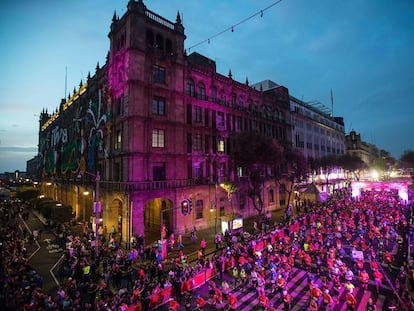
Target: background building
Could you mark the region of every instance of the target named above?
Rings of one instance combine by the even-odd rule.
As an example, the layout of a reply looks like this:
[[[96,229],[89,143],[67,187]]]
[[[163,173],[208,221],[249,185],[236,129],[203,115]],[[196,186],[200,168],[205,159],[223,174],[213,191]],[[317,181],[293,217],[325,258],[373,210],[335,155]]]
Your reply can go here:
[[[357,156],[369,166],[372,164],[374,159],[380,157],[380,151],[375,145],[364,142],[361,138],[360,134],[357,134],[353,129],[346,137],[346,145],[348,154],[353,156]]]

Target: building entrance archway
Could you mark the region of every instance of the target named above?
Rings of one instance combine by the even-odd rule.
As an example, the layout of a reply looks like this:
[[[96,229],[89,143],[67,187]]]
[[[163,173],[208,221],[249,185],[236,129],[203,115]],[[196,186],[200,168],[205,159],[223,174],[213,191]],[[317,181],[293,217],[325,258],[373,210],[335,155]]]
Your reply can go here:
[[[124,212],[123,205],[122,201],[118,199],[114,199],[111,204],[107,212],[107,214],[105,218],[105,224],[107,227],[108,234],[113,226],[115,228],[117,236],[118,236],[120,241],[122,241],[123,237],[123,216]]]
[[[161,236],[161,228],[163,224],[168,234],[174,232],[174,227],[173,204],[171,200],[164,198],[156,198],[149,201],[145,204],[144,212],[144,216],[145,236],[146,241],[157,241]]]

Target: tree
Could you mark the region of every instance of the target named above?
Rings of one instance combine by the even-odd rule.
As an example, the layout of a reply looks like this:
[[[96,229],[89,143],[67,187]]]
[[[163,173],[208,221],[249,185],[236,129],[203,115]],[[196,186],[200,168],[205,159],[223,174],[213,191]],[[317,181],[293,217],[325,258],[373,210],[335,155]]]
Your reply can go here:
[[[288,195],[288,203],[290,202],[294,188],[296,183],[300,183],[307,179],[309,172],[309,165],[307,160],[304,155],[300,152],[295,150],[287,150],[283,153],[282,162],[280,163],[275,162],[275,172],[276,170],[275,178],[277,183],[282,187],[282,181],[285,180],[289,181],[289,186],[284,188]]]
[[[402,155],[399,161],[401,166],[404,168],[409,169],[414,169],[414,151],[412,150],[406,150]]]
[[[25,202],[33,201],[35,199],[39,196],[40,192],[37,188],[29,186],[22,186],[18,188],[17,191],[16,197],[21,200]]]
[[[281,158],[281,149],[277,142],[268,137],[256,132],[243,132],[235,134],[231,137],[231,150],[230,155],[236,167],[241,167],[243,171],[243,176],[245,176],[247,180],[247,195],[252,201],[254,207],[257,211],[259,215],[263,212],[264,204],[262,194],[263,185],[267,177],[266,174],[267,168],[271,166],[276,160]]]
[[[379,172],[384,172],[388,170],[387,163],[385,159],[381,157],[376,157],[372,162],[371,168],[377,170]]]
[[[367,168],[367,166],[365,162],[359,157],[355,155],[346,154],[344,155],[338,159],[338,164],[345,170],[353,174],[356,180],[359,181],[360,177],[360,172],[365,169]]]
[[[321,168],[326,177],[326,185],[330,184],[329,183],[329,175],[333,170],[334,168],[338,167],[338,159],[334,156],[326,156],[319,159],[320,168]]]
[[[232,213],[234,213],[232,199],[233,193],[237,192],[237,186],[232,182],[224,182],[220,184],[220,188],[221,187],[226,191],[228,199],[229,202],[231,207]]]
[[[412,150],[406,150],[402,155],[399,161],[400,165],[402,168],[410,171],[411,178],[414,180],[414,151]]]

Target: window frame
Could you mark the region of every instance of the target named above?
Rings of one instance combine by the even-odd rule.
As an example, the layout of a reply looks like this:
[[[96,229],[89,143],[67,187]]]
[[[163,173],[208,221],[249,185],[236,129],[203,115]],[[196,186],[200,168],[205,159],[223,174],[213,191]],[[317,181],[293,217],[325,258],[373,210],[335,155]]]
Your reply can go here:
[[[166,71],[165,67],[155,64],[153,66],[153,80],[155,83],[166,84]]]
[[[166,98],[161,96],[155,96],[153,97],[152,106],[152,112],[154,115],[165,116],[166,114]]]
[[[151,146],[154,148],[165,148],[165,131],[164,129],[160,129],[154,128],[152,131],[152,139]]]

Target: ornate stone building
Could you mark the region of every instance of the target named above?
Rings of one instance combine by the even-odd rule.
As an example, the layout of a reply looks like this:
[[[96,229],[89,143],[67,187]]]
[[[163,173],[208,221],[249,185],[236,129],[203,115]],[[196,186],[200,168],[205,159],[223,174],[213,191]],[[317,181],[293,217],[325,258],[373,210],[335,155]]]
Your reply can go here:
[[[123,240],[129,241],[129,236],[143,234],[152,230],[159,232],[162,223],[170,230],[183,232],[202,227],[213,226],[220,217],[233,212],[245,216],[257,214],[246,195],[239,192],[234,194],[229,202],[226,190],[219,186],[221,182],[239,181],[238,170],[232,166],[229,157],[229,137],[232,133],[244,131],[258,131],[273,138],[286,147],[291,146],[289,91],[283,86],[264,91],[249,86],[248,79],[243,83],[233,80],[231,73],[224,75],[217,72],[215,62],[197,53],[187,55],[184,48],[185,32],[179,16],[172,22],[147,9],[143,2],[130,0],[125,14],[121,17],[114,15],[109,33],[110,47],[106,63],[84,82],[66,99],[62,100],[59,108],[53,114],[43,111],[40,118],[39,157],[43,193],[73,207],[78,219],[93,220],[93,201],[98,198],[102,206],[102,225],[118,227]],[[264,203],[269,210],[279,208],[285,204],[285,193],[280,191],[276,184],[270,182],[264,186]],[[183,209],[187,203],[193,208],[188,212]]]
[[[361,135],[356,133],[354,130],[351,130],[349,134],[345,136],[346,138],[347,153],[353,156],[357,156],[369,167],[373,163],[374,159],[380,157],[380,151],[375,145],[365,142],[361,139]]]

